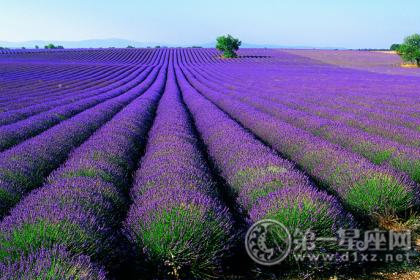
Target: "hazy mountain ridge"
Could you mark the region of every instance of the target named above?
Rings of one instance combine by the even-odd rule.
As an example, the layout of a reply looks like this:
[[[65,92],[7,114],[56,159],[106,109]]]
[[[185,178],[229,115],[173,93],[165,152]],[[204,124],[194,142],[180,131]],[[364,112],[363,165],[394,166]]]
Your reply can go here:
[[[130,45],[131,46],[142,48],[147,47],[163,46],[170,47],[186,47],[197,46],[209,48],[215,47],[215,43],[191,44],[171,44],[155,42],[139,42],[131,40],[113,38],[109,39],[95,39],[75,41],[43,40],[34,40],[19,42],[0,41],[0,47],[17,48],[25,47],[26,48],[34,48],[36,44],[41,48],[50,43],[63,46],[66,48],[105,48],[109,47],[124,48]],[[310,49],[314,48],[321,49],[343,49],[345,48],[329,47],[296,46],[279,45],[273,44],[263,44],[243,43],[241,47],[244,48],[281,48],[304,49]]]

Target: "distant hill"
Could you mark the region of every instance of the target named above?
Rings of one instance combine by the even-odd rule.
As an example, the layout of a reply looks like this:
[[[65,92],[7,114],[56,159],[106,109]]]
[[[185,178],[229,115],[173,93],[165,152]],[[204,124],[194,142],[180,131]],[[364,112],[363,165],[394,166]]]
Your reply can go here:
[[[36,40],[20,42],[14,42],[0,41],[0,47],[17,48],[25,47],[26,48],[34,48],[36,44],[41,48],[50,43],[52,43],[55,45],[61,45],[67,48],[105,48],[109,47],[124,48],[128,46],[128,45],[141,48],[148,47],[162,46],[171,47],[180,47],[199,46],[209,48],[215,47],[215,43],[193,44],[170,44],[155,42],[140,42],[124,39],[113,38],[109,39],[96,39],[76,41],[57,41],[53,40],[49,41],[45,40]],[[263,44],[243,43],[241,48],[280,48],[303,49],[311,49],[316,48],[309,46],[292,46],[269,44]],[[342,49],[344,48],[326,47],[316,47],[319,49]]]
[[[326,50],[331,49],[336,49],[343,50],[347,48],[335,47],[324,47],[304,46],[295,46],[287,45],[267,44],[258,44],[242,42],[240,48],[274,48],[293,49],[324,49]],[[208,48],[211,48],[215,46],[215,43],[207,43],[205,44],[201,44],[200,46]]]
[[[58,41],[52,40],[48,41],[44,40],[36,40],[20,42],[14,42],[0,41],[0,46],[4,47],[15,48],[25,47],[26,48],[34,48],[36,44],[41,48],[50,43],[52,43],[55,45],[61,45],[67,48],[94,48],[109,47],[124,48],[130,45],[136,47],[145,47],[149,46],[153,47],[161,44],[157,43],[150,43],[138,42],[129,40],[121,39],[91,39],[93,40],[69,41]]]

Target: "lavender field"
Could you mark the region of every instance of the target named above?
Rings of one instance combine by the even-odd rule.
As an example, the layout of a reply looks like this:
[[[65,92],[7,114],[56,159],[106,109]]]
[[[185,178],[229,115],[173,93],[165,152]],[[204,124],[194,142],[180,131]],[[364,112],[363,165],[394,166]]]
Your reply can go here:
[[[197,48],[134,49],[0,50],[0,279],[275,279],[276,275],[303,266],[290,261],[276,268],[259,266],[247,257],[243,243],[246,231],[254,223],[265,218],[279,221],[291,231],[312,229],[318,236],[335,236],[340,228],[394,229],[398,226],[410,228],[420,211],[420,70],[399,68],[399,56],[383,53],[348,51],[241,49],[236,59],[223,59],[215,49]],[[325,246],[320,251],[334,253],[338,248]]]

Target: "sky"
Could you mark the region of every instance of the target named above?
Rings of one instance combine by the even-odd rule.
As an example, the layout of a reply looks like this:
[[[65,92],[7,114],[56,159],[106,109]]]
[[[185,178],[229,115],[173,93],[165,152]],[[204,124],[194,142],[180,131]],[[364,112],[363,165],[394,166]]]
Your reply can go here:
[[[402,41],[404,37],[413,33],[420,33],[420,0],[252,0],[211,0],[78,0],[0,0],[0,41],[19,41],[40,40],[73,41],[92,39],[119,38],[142,42],[155,42],[173,44],[197,44],[213,42],[217,36],[229,33],[247,43],[292,46],[334,47],[357,48],[385,48],[396,42]]]

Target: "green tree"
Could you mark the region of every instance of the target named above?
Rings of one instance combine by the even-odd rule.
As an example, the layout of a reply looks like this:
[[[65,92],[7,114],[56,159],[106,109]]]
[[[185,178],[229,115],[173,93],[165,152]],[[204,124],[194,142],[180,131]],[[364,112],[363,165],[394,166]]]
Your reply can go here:
[[[398,51],[398,50],[401,45],[402,44],[392,44],[390,48],[391,51]]]
[[[55,49],[56,48],[54,44],[51,43],[47,45],[43,48],[48,49]]]
[[[228,34],[229,35],[217,37],[217,41],[216,48],[221,51],[223,52],[223,56],[226,58],[233,58],[237,57],[236,53],[234,52],[238,50],[240,45],[241,45],[241,41],[240,40],[235,38]]]
[[[409,62],[416,63],[420,68],[420,34],[413,34],[413,35],[406,37],[403,44],[398,48],[398,53],[402,58],[404,61]]]
[[[46,49],[64,49],[64,47],[60,45],[55,46],[55,45],[51,43],[47,45],[43,48]]]

